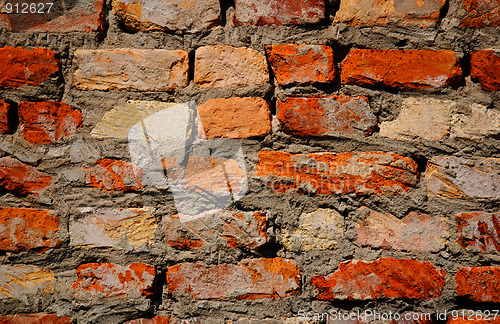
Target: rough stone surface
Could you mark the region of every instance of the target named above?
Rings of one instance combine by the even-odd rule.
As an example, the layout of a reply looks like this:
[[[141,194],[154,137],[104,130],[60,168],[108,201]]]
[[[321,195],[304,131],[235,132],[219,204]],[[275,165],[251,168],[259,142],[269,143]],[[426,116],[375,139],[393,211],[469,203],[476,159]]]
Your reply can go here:
[[[10,157],[2,157],[0,160],[0,187],[15,194],[21,195],[28,194],[38,194],[43,189],[49,186],[52,180],[52,177],[45,173],[39,171],[35,168]]]
[[[334,23],[342,22],[352,26],[361,27],[386,26],[394,25],[401,27],[411,27],[413,26],[425,28],[430,27],[435,27],[440,17],[440,11],[447,1],[443,0],[405,0],[401,1],[393,0],[388,1],[374,0],[364,0],[360,1],[352,0],[341,0],[340,7],[335,16]]]
[[[100,138],[112,137],[126,139],[131,128],[135,125],[141,122],[146,118],[155,114],[156,113],[168,108],[177,105],[174,103],[147,101],[135,101],[131,100],[122,106],[118,106],[106,112],[100,122],[92,129],[91,134],[92,136]]]
[[[232,248],[255,249],[260,247],[268,241],[266,230],[266,214],[263,212],[244,212],[240,213],[222,212],[199,217],[191,217],[179,215],[164,216],[162,220],[162,230],[164,231],[166,243],[177,249],[185,250],[208,246],[227,246]]]
[[[300,271],[293,260],[279,258],[263,259],[245,259],[236,264],[223,264],[207,268],[195,263],[183,263],[167,268],[167,284],[169,293],[174,295],[188,292],[193,299],[249,299],[272,298],[281,298],[298,294],[300,287]]]
[[[408,213],[403,219],[399,219],[392,215],[377,212],[364,207],[360,207],[359,212],[366,212],[370,214],[363,220],[358,220],[357,225],[357,243],[363,246],[369,246],[377,248],[422,252],[436,252],[444,248],[449,233],[446,224],[446,219],[442,217],[431,216],[427,214],[412,212]]]
[[[256,176],[264,178],[273,187],[275,191],[284,193],[289,190],[296,190],[301,193],[310,192],[318,194],[340,194],[355,193],[360,195],[369,194],[381,194],[392,195],[397,194],[403,190],[406,191],[417,184],[418,180],[417,165],[413,160],[395,154],[379,152],[355,153],[344,153],[336,154],[328,153],[294,154],[272,151],[260,151],[259,156],[259,162],[256,167]]]
[[[88,50],[79,49],[75,53],[74,63],[78,68],[73,76],[73,82],[78,89],[85,90],[113,90],[136,91],[172,91],[188,86],[189,57],[187,52],[180,50],[172,50],[156,49],[152,50],[132,49]]]
[[[267,56],[271,67],[278,84],[283,85],[322,83],[332,83],[336,81],[336,65],[332,48],[324,45],[306,45],[289,44],[285,45],[275,45],[266,47]]]
[[[164,0],[160,1],[144,0],[113,0],[112,3],[114,13],[119,17],[126,27],[134,31],[148,31],[153,30],[176,31],[199,32],[220,25],[221,21],[221,11],[219,1],[215,0],[199,0],[195,1],[187,0]]]
[[[500,26],[500,0],[463,0],[463,8],[468,12],[466,16],[462,19],[460,26],[470,28],[480,28],[492,26]]]
[[[73,109],[64,102],[20,102],[18,106],[19,117],[24,138],[30,143],[43,144],[58,142],[71,137],[76,133],[77,128],[81,126],[82,122],[82,114],[77,110]]]
[[[457,295],[466,297],[473,301],[480,302],[487,302],[500,303],[500,267],[492,267],[486,266],[484,267],[465,267],[458,271],[455,276]]]
[[[238,98],[237,97],[225,99],[211,99],[198,107],[198,111],[205,133],[206,138],[245,138],[266,135],[271,131],[271,114],[269,105],[263,98]]]
[[[480,83],[483,90],[488,91],[495,91],[500,90],[500,55],[496,54],[493,50],[485,50],[483,51],[479,51],[471,54],[471,77],[477,79]],[[500,1],[498,10],[500,15]],[[499,17],[499,26],[500,24],[500,16]]]
[[[332,209],[327,209],[321,208],[311,213],[304,213],[299,217],[299,226],[292,231],[286,229],[282,229],[283,243],[284,247],[288,250],[297,252],[301,251],[320,250],[330,250],[335,249],[339,240],[343,238],[345,225],[343,217],[336,211]]]
[[[58,316],[55,314],[33,313],[35,314],[20,314],[14,315],[0,316],[0,323],[5,324],[71,324],[73,323],[71,319],[67,317],[63,316]]]
[[[325,5],[324,0],[305,0],[300,2],[292,0],[235,0],[235,8],[234,25],[292,25],[313,24],[318,23],[325,18]]]
[[[447,50],[434,51],[428,50],[387,50],[365,49],[352,49],[342,63],[341,73],[342,83],[347,84],[355,84],[363,86],[376,86],[394,88],[408,88],[417,89],[438,88],[457,85],[463,77],[461,66],[459,60],[454,52]]]
[[[457,106],[456,102],[449,100],[441,100],[430,98],[404,98],[400,113],[395,120],[387,122],[381,122],[379,135],[400,140],[410,140],[420,138],[427,140],[438,140],[449,134],[451,125],[452,113]]]
[[[437,269],[430,263],[407,259],[395,259],[390,257],[375,260],[371,262],[356,260],[340,263],[338,270],[327,276],[314,276],[311,283],[319,290],[319,294],[316,298],[320,300],[375,300],[383,298],[426,299],[440,297],[445,284],[445,271]]]
[[[45,2],[37,1],[29,3],[43,3],[44,6],[37,5],[37,10],[45,12],[43,14],[39,13],[12,13],[8,14],[4,13],[0,13],[0,28],[5,28],[14,32],[49,32],[58,33],[81,32],[101,32],[104,28],[105,9],[103,0],[82,0],[62,7],[61,4],[55,1],[49,10],[49,5]]]
[[[494,158],[483,158],[469,159],[461,157],[449,156],[438,156],[431,159],[428,163],[426,173],[427,178],[428,196],[433,197],[456,199],[470,199],[474,198],[491,199],[496,199],[500,198],[500,172],[500,159]]]
[[[127,191],[136,190],[143,187],[141,180],[144,175],[138,167],[130,163],[123,161],[104,158],[97,161],[96,160],[97,166],[89,168],[85,167],[84,168],[86,175],[86,180],[89,185],[107,191],[116,191],[114,190]]]
[[[83,217],[70,220],[69,229],[71,241],[70,245],[82,247],[110,247],[125,250],[133,250],[149,248],[152,244],[156,227],[156,219],[152,214],[150,209],[144,208],[131,208],[109,209],[97,210],[86,208],[81,209]]]
[[[138,297],[150,295],[153,282],[156,272],[154,267],[141,263],[133,263],[128,266],[106,263],[90,263],[81,265],[76,269],[78,280],[72,286],[76,298],[86,298],[90,295],[96,295],[108,297]]]
[[[159,315],[149,319],[144,318],[132,320],[125,323],[123,324],[199,324],[201,323],[199,319],[198,318],[180,319],[176,317],[170,316],[172,317],[165,317]]]
[[[265,56],[250,48],[240,47],[239,48],[223,45],[216,46],[204,46],[196,50],[195,59],[194,82],[201,88],[243,87],[263,84],[269,81],[269,73]]]
[[[11,131],[10,127],[9,116],[10,105],[9,103],[5,101],[0,99],[0,134],[5,134],[10,132]]]
[[[25,298],[29,295],[35,295],[41,293],[46,294],[50,294],[54,292],[53,284],[55,279],[52,271],[48,270],[44,270],[36,266],[30,265],[21,265],[0,265],[0,299],[13,298],[18,299]]]
[[[48,79],[54,75],[59,71],[59,62],[55,57],[55,52],[45,48],[35,48],[31,50],[27,50],[19,47],[4,47],[0,49],[0,62],[3,62],[0,66],[0,87],[18,88],[24,85],[28,85],[32,86],[37,85]]]
[[[354,97],[341,95],[339,96],[305,97],[290,97],[283,101],[278,101],[278,110],[277,117],[280,121],[284,130],[289,133],[299,136],[343,136],[368,135],[373,132],[377,123],[377,118],[373,113],[368,102],[368,98],[362,96]]]
[[[500,212],[495,213],[481,212],[470,212],[466,213],[461,213],[455,216],[457,227],[457,243],[465,250],[469,252],[477,252],[500,253]]]
[[[62,243],[58,236],[59,226],[59,217],[53,215],[53,211],[48,210],[0,207],[0,250],[17,252],[40,248],[44,249],[58,246]]]
[[[495,109],[489,109],[482,105],[473,103],[470,108],[470,113],[464,114],[456,114],[452,115],[451,124],[451,132],[450,136],[453,138],[459,138],[471,140],[481,140],[488,137],[497,138],[500,133],[500,111]]]

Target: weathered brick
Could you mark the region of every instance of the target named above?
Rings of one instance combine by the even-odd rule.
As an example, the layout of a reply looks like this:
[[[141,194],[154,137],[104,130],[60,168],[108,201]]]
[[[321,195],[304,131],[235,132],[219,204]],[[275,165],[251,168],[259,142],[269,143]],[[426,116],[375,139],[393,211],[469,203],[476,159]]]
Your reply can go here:
[[[24,298],[28,295],[42,293],[46,294],[53,293],[54,289],[53,285],[54,281],[54,275],[52,271],[40,269],[39,267],[31,265],[0,265],[0,299],[11,298],[19,299]]]
[[[160,1],[142,0],[129,1],[125,0],[112,0],[113,10],[126,27],[134,31],[148,31],[152,30],[175,31],[198,32],[220,25],[221,21],[221,10],[219,1],[215,0],[198,0],[195,2],[188,0],[164,0]]]
[[[0,87],[18,88],[24,85],[38,85],[48,79],[59,71],[59,62],[55,57],[55,52],[45,48],[35,48],[31,50],[27,50],[22,48],[4,47],[0,49],[0,60],[3,64],[0,64]]]
[[[157,225],[156,220],[149,208],[129,208],[96,210],[92,208],[82,208],[83,217],[76,219],[72,218],[69,224],[70,240],[70,245],[74,246],[93,247],[112,247],[117,249],[132,250],[136,250],[150,247],[154,239],[154,233]]]
[[[344,218],[336,211],[332,209],[327,209],[321,208],[311,213],[303,213],[299,219],[299,225],[291,232],[286,229],[282,229],[283,243],[284,247],[288,250],[297,252],[301,251],[320,250],[335,249],[339,240],[343,239],[344,233]]]
[[[500,267],[494,267],[486,266],[484,267],[465,267],[459,270],[455,275],[456,287],[456,291],[459,296],[466,297],[473,301],[480,302],[489,302],[500,303]]]
[[[40,248],[51,248],[61,245],[58,235],[59,225],[59,217],[53,215],[52,211],[48,210],[17,208],[4,208],[0,207],[0,250],[17,252]]]
[[[308,192],[320,194],[340,194],[355,193],[360,195],[367,194],[384,194],[391,195],[400,193],[402,190],[406,191],[417,185],[418,179],[417,164],[411,159],[394,154],[381,152],[349,153],[334,154],[330,153],[292,154],[274,151],[260,151],[259,156],[259,162],[256,168],[255,176],[262,177],[273,187],[275,191],[284,193],[289,190],[296,190],[301,193]]]
[[[159,315],[149,319],[143,319],[145,318],[132,320],[125,323],[123,324],[200,324],[201,322],[198,318],[194,318],[182,319],[175,317],[171,316],[169,317],[165,317]]]
[[[18,110],[20,122],[20,128],[23,132],[23,136],[28,142],[38,144],[58,142],[69,138],[75,134],[77,129],[82,123],[82,114],[77,110],[73,109],[64,102],[20,102],[18,106]]]
[[[481,212],[470,212],[466,213],[461,213],[455,216],[457,227],[457,243],[465,250],[471,252],[477,252],[500,253],[500,212],[495,213]]]
[[[204,46],[196,50],[195,57],[194,81],[199,87],[204,88],[238,87],[253,86],[269,82],[269,73],[265,56],[252,49],[243,47],[237,48],[224,45],[218,46]]]
[[[500,198],[500,172],[500,159],[496,158],[481,158],[469,159],[461,157],[449,156],[438,156],[431,159],[428,163],[426,173],[427,178],[428,196],[433,197],[456,199],[469,199],[474,198],[495,199]]]
[[[80,265],[76,270],[78,279],[72,286],[76,298],[85,298],[91,295],[95,295],[109,297],[137,297],[150,295],[156,272],[154,267],[141,263],[135,263],[125,266],[107,263],[89,263]]]
[[[301,84],[322,83],[331,83],[336,81],[336,66],[333,51],[330,47],[321,45],[303,45],[289,44],[287,45],[275,45],[266,47],[268,59],[278,84],[283,85]]]
[[[0,187],[15,194],[25,195],[26,194],[38,194],[43,189],[50,185],[52,177],[45,173],[39,171],[35,168],[10,157],[0,158]]]
[[[55,314],[34,313],[36,314],[20,314],[14,315],[0,316],[0,323],[3,324],[71,324],[73,323],[71,319],[64,316],[60,317]]]
[[[89,168],[84,167],[86,174],[86,182],[91,186],[107,191],[114,191],[118,190],[125,191],[137,190],[143,187],[141,180],[144,175],[138,167],[130,163],[124,161],[105,158],[97,161],[96,160],[97,166]]]
[[[469,310],[458,310],[459,318],[452,317],[448,317],[447,324],[499,324],[500,322],[499,318],[493,313],[492,315],[491,313]],[[463,314],[466,316],[459,316]]]
[[[221,99],[210,99],[205,103],[198,107],[198,112],[207,138],[245,138],[266,135],[271,131],[271,114],[269,105],[263,98],[235,98]]]
[[[493,50],[485,50],[481,51],[475,52],[471,54],[471,77],[478,80],[481,84],[482,90],[489,91],[493,91],[500,90],[500,55],[496,54]],[[500,15],[499,17],[499,25],[500,23]],[[500,14],[500,7],[499,8],[499,16]]]
[[[377,86],[395,88],[413,88],[417,89],[434,88],[438,88],[456,85],[462,80],[463,76],[459,60],[454,52],[447,50],[436,51],[424,50],[387,50],[365,49],[352,49],[342,63],[341,76],[343,84],[355,84],[363,86]]]
[[[451,132],[450,136],[453,138],[461,138],[471,140],[481,140],[487,137],[497,138],[500,133],[500,111],[496,109],[489,109],[482,105],[473,103],[470,107],[470,113],[464,114],[456,114],[452,115],[451,126]]]
[[[492,26],[500,26],[500,0],[463,0],[463,7],[468,13],[462,20],[460,26],[470,28],[480,28]]]
[[[114,108],[106,112],[100,122],[92,129],[91,134],[93,137],[104,138],[110,137],[127,139],[130,129],[135,125],[141,122],[148,117],[178,104],[176,103],[149,101],[140,101],[130,100],[125,104]]]
[[[5,28],[14,32],[54,32],[58,33],[79,32],[98,32],[104,29],[104,0],[81,0],[69,6],[55,2],[48,13],[49,6],[46,2],[36,1],[30,3],[44,4],[43,8],[37,4],[37,10],[43,10],[45,14],[35,13],[13,13],[7,14],[5,10],[0,15],[0,28]]]
[[[305,0],[301,1],[287,0],[235,0],[235,15],[233,21],[236,26],[241,25],[292,25],[313,24],[321,22],[325,17],[325,5],[324,0]]]
[[[383,26],[389,26],[393,25],[401,27],[411,27],[413,26],[425,28],[430,27],[435,27],[440,17],[440,11],[447,1],[443,0],[392,0],[388,1],[376,0],[341,0],[339,9],[335,15],[334,23],[342,22],[352,26],[362,27]]]
[[[5,101],[0,99],[0,134],[3,134],[11,132],[9,118],[10,105],[9,103]]]
[[[225,212],[218,212],[198,218],[191,218],[180,215],[165,216],[162,220],[163,230],[165,234],[165,240],[171,246],[178,249],[190,249],[197,248],[209,245],[220,246],[226,246],[234,248],[258,248],[267,242],[266,227],[266,214],[263,212],[243,212],[239,213]]]
[[[337,96],[299,97],[290,97],[283,101],[278,100],[278,111],[277,116],[286,132],[299,136],[339,136],[362,135],[368,135],[373,132],[377,122],[377,118],[373,113],[368,102],[368,98],[362,96],[354,97],[341,95]]]
[[[115,90],[138,91],[171,91],[188,86],[189,57],[187,52],[180,50],[173,50],[155,49],[151,50],[131,49],[111,49],[107,50],[75,50],[75,63],[78,67],[73,77],[74,84],[80,90]]]
[[[397,118],[393,121],[381,122],[379,135],[400,140],[412,140],[417,138],[421,138],[427,140],[439,140],[450,133],[452,111],[453,112],[457,106],[456,102],[449,100],[441,100],[430,98],[404,98],[402,103],[401,110]]]
[[[297,294],[300,288],[300,271],[293,260],[278,258],[271,259],[245,259],[236,264],[225,264],[209,267],[204,267],[195,263],[182,263],[168,268],[166,276],[169,294],[189,292],[193,299],[249,299],[272,298],[281,298]]]
[[[390,214],[385,214],[370,210],[364,206],[359,209],[359,213],[370,213],[364,220],[358,220],[357,225],[357,243],[364,246],[371,246],[377,248],[391,249],[421,252],[435,252],[441,250],[444,246],[449,234],[444,217],[432,217],[428,214],[412,212],[408,213],[402,220]]]
[[[316,299],[323,300],[376,300],[382,298],[427,299],[439,297],[445,284],[445,271],[436,269],[431,263],[407,259],[396,259],[390,258],[381,258],[371,262],[355,260],[340,263],[338,270],[326,276],[316,276],[312,278],[312,284],[320,291]]]
[[[226,323],[229,324],[318,324],[321,322],[319,321],[306,319],[303,317],[294,317],[290,318],[285,318],[277,319],[273,318],[259,319],[254,319],[242,318],[235,321],[231,321]]]

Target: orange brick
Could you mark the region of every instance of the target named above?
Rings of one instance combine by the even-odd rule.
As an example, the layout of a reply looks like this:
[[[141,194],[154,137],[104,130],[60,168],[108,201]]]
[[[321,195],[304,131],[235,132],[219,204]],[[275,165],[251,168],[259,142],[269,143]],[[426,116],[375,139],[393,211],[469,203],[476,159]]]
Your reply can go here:
[[[491,49],[486,51],[481,51],[475,52],[471,54],[471,77],[478,80],[481,84],[482,90],[489,91],[493,91],[500,90],[500,55],[495,54]]]
[[[142,171],[136,166],[130,163],[123,161],[104,158],[97,161],[96,160],[97,166],[90,168],[84,167],[86,174],[86,179],[87,183],[94,187],[103,189],[105,191],[127,191],[136,190],[143,187],[141,181],[144,175]]]
[[[10,108],[10,104],[0,99],[0,134],[3,133],[3,134],[8,133],[10,132],[9,113]]]
[[[0,187],[13,193],[21,195],[28,194],[38,194],[43,189],[50,185],[52,177],[45,173],[39,171],[35,168],[10,157],[0,158]]]
[[[376,300],[382,298],[425,299],[440,297],[445,284],[445,271],[436,269],[431,263],[407,259],[396,259],[390,258],[381,258],[371,262],[355,260],[341,263],[335,272],[326,276],[316,276],[312,278],[312,285],[319,289],[319,294],[315,297],[320,300]]]
[[[475,302],[487,302],[500,303],[500,267],[495,267],[485,266],[483,267],[465,267],[458,271],[455,276],[456,286],[456,291],[459,296],[466,297]]]
[[[67,317],[60,317],[54,314],[35,313],[37,314],[20,314],[14,315],[0,316],[0,323],[3,324],[69,324],[73,323],[71,319]]]
[[[336,68],[333,51],[330,47],[321,45],[299,45],[291,44],[289,45],[276,45],[266,47],[266,52],[277,82],[282,85],[321,83],[331,83],[336,81]]]
[[[416,89],[437,88],[456,85],[461,81],[463,77],[460,62],[454,52],[446,50],[437,51],[423,50],[386,50],[364,49],[352,49],[342,63],[341,77],[344,84],[354,84],[364,86],[376,86],[394,88],[412,88]]]
[[[500,0],[463,0],[463,7],[468,13],[461,22],[460,26],[470,28],[480,28],[492,26],[500,26]]]

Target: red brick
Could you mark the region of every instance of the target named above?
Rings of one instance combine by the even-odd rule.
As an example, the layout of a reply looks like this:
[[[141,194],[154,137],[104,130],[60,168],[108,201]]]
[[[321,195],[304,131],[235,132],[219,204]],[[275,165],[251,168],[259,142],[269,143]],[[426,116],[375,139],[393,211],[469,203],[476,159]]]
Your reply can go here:
[[[321,83],[331,83],[336,81],[336,66],[333,51],[330,47],[321,45],[299,45],[291,44],[289,45],[276,45],[266,47],[266,52],[277,82],[282,85]]]
[[[0,250],[17,252],[40,248],[47,248],[59,246],[62,242],[58,239],[59,217],[53,216],[53,212],[49,210],[30,209],[22,208],[0,208],[0,237]]]
[[[462,79],[462,71],[459,60],[454,52],[446,50],[437,51],[423,50],[386,50],[364,49],[352,49],[342,63],[341,77],[344,84],[354,84],[364,86],[375,86],[395,88],[412,88],[416,89],[435,88],[457,85]]]
[[[71,319],[67,317],[60,317],[55,314],[35,313],[37,314],[20,314],[14,315],[0,316],[0,324],[69,324],[73,323]]]
[[[265,212],[243,212],[239,213],[221,212],[193,219],[185,219],[180,215],[167,216],[162,219],[163,229],[165,233],[165,241],[171,246],[178,249],[193,249],[209,245],[222,246],[226,246],[234,248],[256,248],[261,246],[267,242],[266,225],[266,216]]]
[[[489,302],[500,303],[500,267],[492,267],[486,266],[484,267],[465,267],[458,271],[455,277],[457,295],[466,297],[473,301],[480,302]]]
[[[271,259],[245,259],[236,264],[225,264],[209,267],[194,263],[182,263],[168,268],[166,276],[169,293],[179,293],[188,292],[193,299],[249,299],[272,298],[281,298],[297,294],[300,288],[300,271],[293,260],[278,258]]]
[[[78,278],[77,282],[72,285],[76,298],[84,298],[89,295],[99,295],[109,297],[134,297],[147,296],[152,294],[151,290],[156,273],[154,267],[141,263],[133,263],[128,266],[124,266],[107,263],[89,263],[80,265],[76,270]]]
[[[259,156],[259,162],[256,168],[255,176],[264,177],[273,187],[275,191],[283,193],[289,190],[296,190],[301,193],[310,192],[321,194],[340,194],[355,193],[360,195],[367,194],[398,194],[401,190],[408,191],[410,187],[415,187],[418,181],[417,165],[412,159],[400,156],[396,154],[380,152],[348,153],[334,154],[330,153],[294,154],[272,151],[260,151]]]
[[[55,57],[55,53],[49,49],[43,48],[35,48],[31,50],[27,50],[22,48],[4,47],[0,49],[0,62],[3,62],[0,66],[0,87],[18,88],[24,85],[37,85],[48,79],[59,71],[59,62]]]
[[[0,26],[14,32],[55,32],[59,33],[78,32],[91,32],[102,31],[104,26],[104,0],[80,0],[73,5],[64,9],[60,8],[60,3],[55,2],[49,13],[47,13],[48,6],[46,4],[43,9],[44,14],[22,13],[0,14]],[[47,2],[36,0],[28,3],[45,3]]]
[[[471,77],[478,80],[481,84],[482,90],[489,91],[493,91],[500,90],[500,55],[495,54],[492,50],[481,51],[475,52],[471,54]]]
[[[235,15],[233,20],[235,25],[289,25],[312,24],[322,21],[325,17],[325,5],[324,0],[305,0],[301,1],[289,0],[235,0]]]
[[[142,171],[136,166],[130,163],[124,161],[105,158],[97,161],[96,160],[97,166],[90,168],[84,167],[86,174],[86,179],[87,183],[94,187],[99,188],[105,191],[127,191],[136,190],[143,187],[141,181],[144,175]]]
[[[424,28],[431,27],[435,27],[440,18],[440,11],[447,1],[443,0],[341,0],[339,9],[336,13],[334,23],[342,22],[352,26],[361,27],[386,26],[413,27],[419,27]]]
[[[9,157],[0,158],[0,187],[15,194],[25,195],[26,194],[38,194],[43,189],[50,185],[52,177],[45,173],[38,170],[31,166]]]
[[[326,276],[316,276],[312,278],[312,285],[318,289],[319,293],[316,298],[320,300],[376,300],[382,298],[425,299],[440,297],[445,283],[445,271],[436,269],[431,263],[407,259],[398,259],[390,258],[381,258],[371,262],[355,260],[341,263],[336,271]]]
[[[149,319],[143,319],[145,318],[132,320],[125,323],[123,324],[197,324],[201,323],[199,319],[198,318],[180,319],[176,317],[164,317],[159,315]]]
[[[481,28],[491,26],[500,26],[500,0],[463,0],[463,4],[464,8],[468,13],[461,22],[460,26],[470,28]]]
[[[338,96],[300,97],[289,97],[283,102],[278,100],[278,112],[277,116],[280,121],[285,132],[300,136],[333,136],[368,135],[372,133],[377,123],[376,117],[373,113],[368,102],[368,98],[362,96],[354,97],[342,95]]]
[[[0,99],[0,133],[6,134],[5,133],[10,133],[9,113],[10,108],[10,104]]]
[[[500,253],[500,212],[495,213],[479,212],[472,212],[468,213],[462,213],[455,216],[457,227],[457,242],[464,250],[472,252],[479,252]]]
[[[20,102],[18,108],[20,123],[20,127],[26,140],[31,143],[40,144],[45,144],[59,142],[72,136],[76,133],[76,129],[82,125],[82,115],[79,110],[75,110],[65,103],[61,102]]]
[[[271,114],[269,105],[263,98],[235,98],[225,99],[210,99],[205,103],[198,107],[198,112],[207,138],[245,138],[266,135],[271,131]]]

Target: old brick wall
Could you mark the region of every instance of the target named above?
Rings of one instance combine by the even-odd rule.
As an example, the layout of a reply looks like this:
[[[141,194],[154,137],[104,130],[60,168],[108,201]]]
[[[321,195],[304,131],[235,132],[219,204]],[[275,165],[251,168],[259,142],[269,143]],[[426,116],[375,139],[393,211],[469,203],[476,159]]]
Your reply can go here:
[[[133,0],[73,0],[55,4],[51,13],[8,13],[5,0],[0,8],[0,323],[336,323],[334,318],[314,314],[371,310],[382,313],[432,314],[432,320],[447,310],[439,322],[462,323],[462,315],[474,314],[467,323],[500,322],[500,318],[476,316],[500,308],[500,0],[233,0]],[[134,126],[178,103],[195,102],[208,142],[227,137],[241,146],[243,161],[192,156],[180,171],[175,158],[161,159],[158,170],[146,170],[134,162],[130,135]],[[188,218],[179,214],[172,188],[146,180],[153,171],[172,180],[185,175],[184,187],[197,194],[217,196],[229,187],[232,195],[243,192],[232,205],[209,215]],[[160,118],[147,121],[157,128],[175,129],[178,119]],[[373,318],[351,318],[352,323],[369,323]]]

